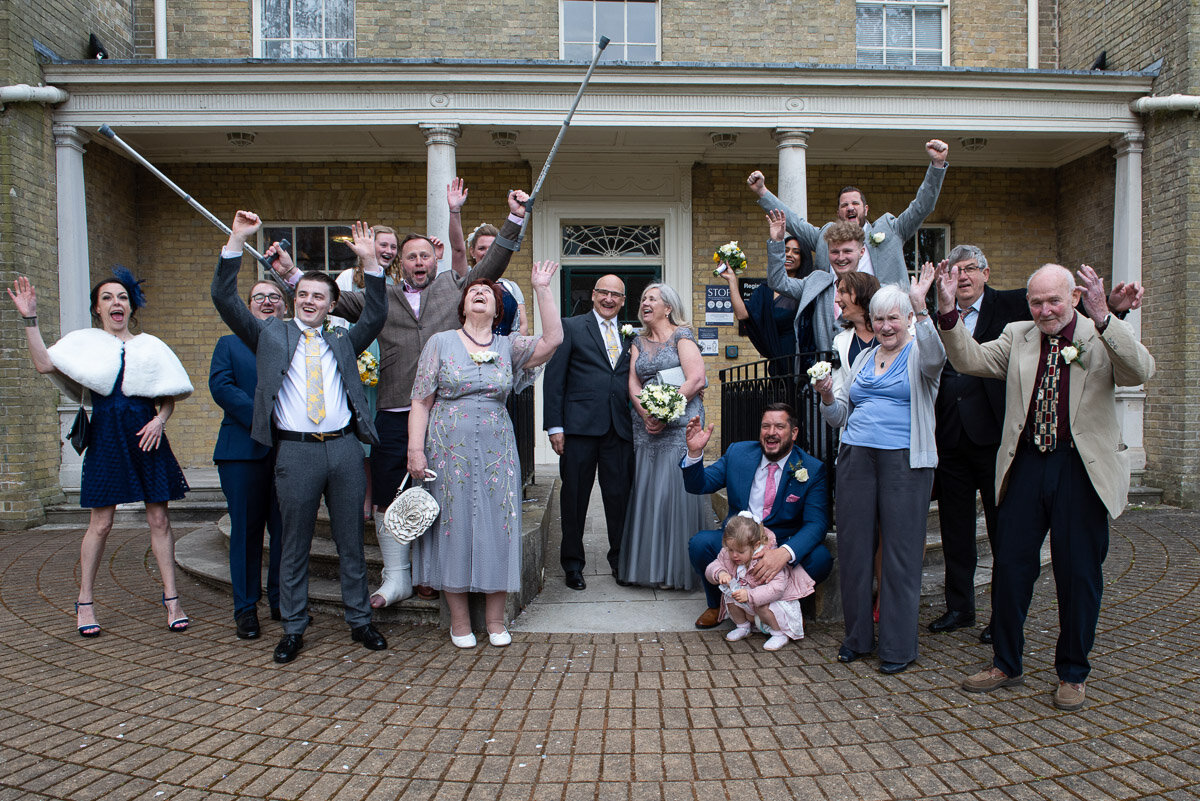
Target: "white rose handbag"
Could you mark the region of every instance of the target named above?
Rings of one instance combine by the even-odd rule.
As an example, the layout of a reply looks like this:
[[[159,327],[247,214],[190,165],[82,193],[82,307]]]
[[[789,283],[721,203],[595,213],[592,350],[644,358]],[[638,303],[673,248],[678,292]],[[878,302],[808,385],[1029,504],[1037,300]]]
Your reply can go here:
[[[388,507],[384,515],[383,526],[386,532],[392,536],[401,544],[408,544],[427,531],[439,514],[440,506],[434,497],[423,487],[415,486],[405,489],[410,477],[406,474],[393,501]],[[426,470],[426,481],[438,478],[435,472]]]

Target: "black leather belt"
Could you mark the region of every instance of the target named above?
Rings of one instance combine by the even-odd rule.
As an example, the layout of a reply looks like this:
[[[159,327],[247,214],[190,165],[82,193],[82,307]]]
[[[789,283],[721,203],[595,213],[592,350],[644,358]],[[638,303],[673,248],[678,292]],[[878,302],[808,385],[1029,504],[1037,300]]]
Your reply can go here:
[[[286,441],[309,442],[322,442],[339,438],[352,432],[354,424],[350,423],[340,430],[327,432],[298,432],[279,429],[275,429],[274,434],[277,439]]]

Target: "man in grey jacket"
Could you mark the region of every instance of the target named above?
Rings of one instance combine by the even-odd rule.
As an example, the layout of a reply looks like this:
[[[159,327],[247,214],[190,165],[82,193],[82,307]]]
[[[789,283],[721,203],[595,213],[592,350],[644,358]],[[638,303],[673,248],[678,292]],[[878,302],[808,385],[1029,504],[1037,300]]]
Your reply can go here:
[[[906,288],[908,284],[908,272],[903,253],[904,242],[914,235],[935,207],[946,172],[947,143],[934,138],[924,146],[932,161],[913,201],[899,216],[887,212],[872,223],[867,220],[868,208],[863,191],[848,185],[839,194],[836,219],[859,224],[865,230],[868,247],[858,270],[876,275],[881,284],[896,283]],[[787,217],[787,230],[800,241],[801,245],[815,251],[815,269],[827,271],[831,270],[829,254],[823,235],[832,222],[818,228],[794,213],[766,188],[764,176],[760,171],[753,171],[746,182],[758,197],[759,205],[767,210],[782,209]]]

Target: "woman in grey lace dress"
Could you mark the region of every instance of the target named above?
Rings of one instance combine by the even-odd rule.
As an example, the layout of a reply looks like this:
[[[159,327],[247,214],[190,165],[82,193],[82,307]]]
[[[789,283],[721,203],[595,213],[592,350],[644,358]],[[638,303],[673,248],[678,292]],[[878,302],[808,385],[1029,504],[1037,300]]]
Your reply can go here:
[[[705,383],[705,366],[691,329],[682,325],[686,320],[682,300],[671,287],[656,282],[644,290],[639,309],[644,328],[631,345],[629,388],[633,403],[633,432],[636,465],[634,483],[628,506],[618,568],[619,580],[639,585],[692,590],[699,581],[688,559],[687,540],[699,530],[713,528],[714,518],[709,497],[687,494],[678,465],[686,452],[685,431],[687,420],[704,414],[701,393]],[[682,367],[683,381],[679,388],[688,401],[685,414],[667,424],[651,417],[636,399],[645,385],[660,382],[659,372]]]
[[[432,528],[412,544],[413,582],[443,591],[451,613],[451,641],[460,648],[474,647],[477,641],[471,630],[467,592],[486,593],[485,619],[491,644],[502,647],[512,642],[504,623],[506,593],[521,589],[521,500],[520,471],[512,425],[505,407],[508,394],[530,384],[562,340],[561,320],[548,286],[558,264],[545,262],[534,265],[532,281],[540,314],[542,336],[495,336],[492,328],[503,309],[499,287],[487,278],[474,281],[465,288],[459,311],[462,328],[433,335],[423,348],[414,382],[409,427],[408,467],[414,481],[423,480],[427,466],[438,475],[427,487],[442,507]]]

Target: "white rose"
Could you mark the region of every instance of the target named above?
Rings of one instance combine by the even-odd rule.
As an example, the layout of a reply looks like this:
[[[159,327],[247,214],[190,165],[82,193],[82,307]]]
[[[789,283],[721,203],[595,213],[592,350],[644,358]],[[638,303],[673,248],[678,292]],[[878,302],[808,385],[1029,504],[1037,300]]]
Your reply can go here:
[[[820,361],[808,368],[807,373],[811,379],[811,383],[814,384],[830,375],[832,367],[830,363],[826,361]]]
[[[807,482],[809,479],[809,474],[806,468],[802,467],[793,472],[795,480],[801,483]]]
[[[871,234],[870,239],[871,243],[875,245],[881,244],[885,241],[886,237],[886,233],[881,231]]]
[[[1061,354],[1065,363],[1070,364],[1078,358],[1079,354],[1079,349],[1072,345],[1069,345],[1061,349]]]

